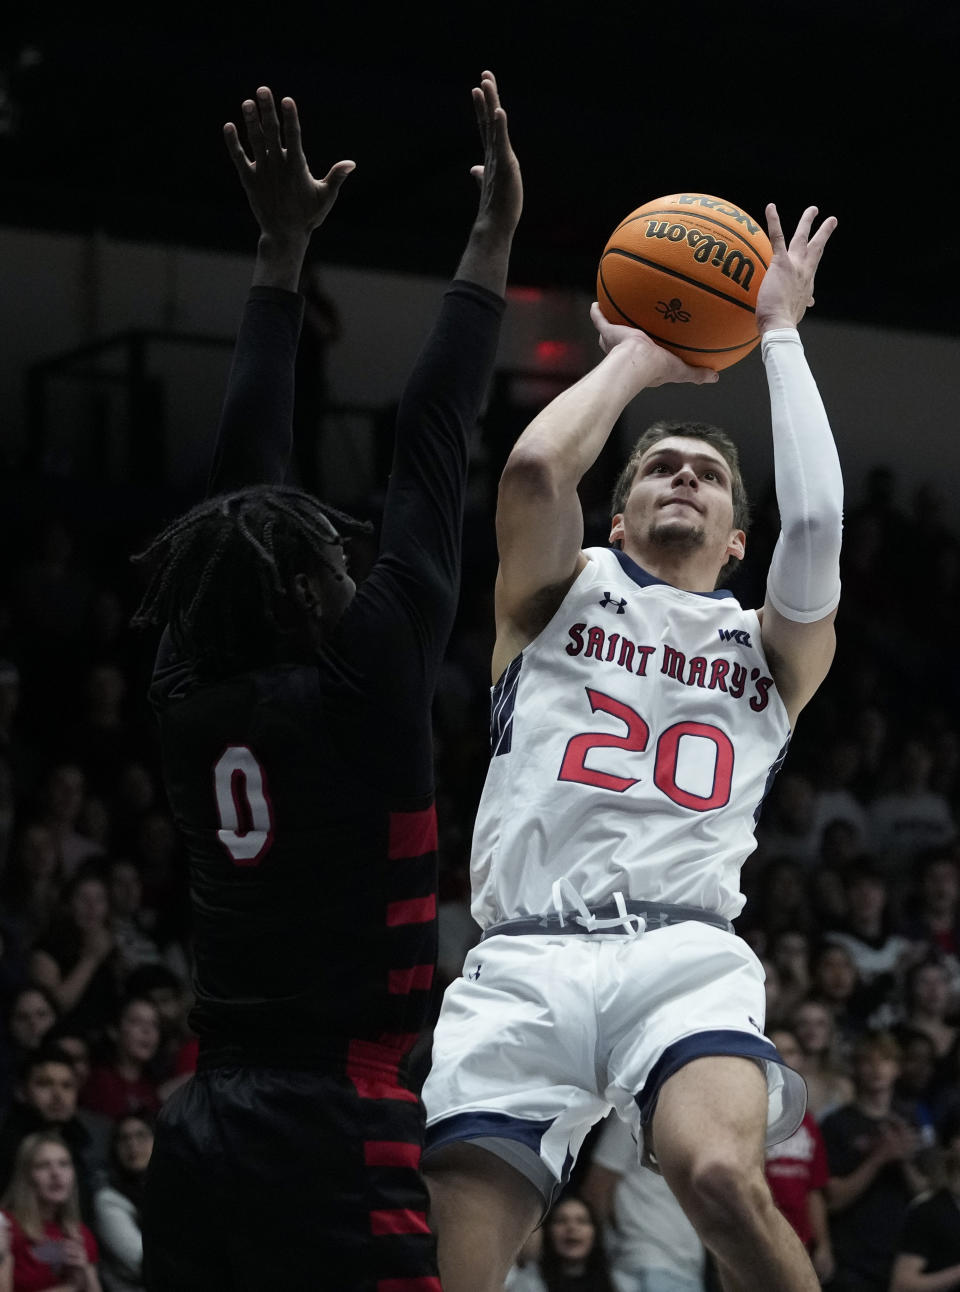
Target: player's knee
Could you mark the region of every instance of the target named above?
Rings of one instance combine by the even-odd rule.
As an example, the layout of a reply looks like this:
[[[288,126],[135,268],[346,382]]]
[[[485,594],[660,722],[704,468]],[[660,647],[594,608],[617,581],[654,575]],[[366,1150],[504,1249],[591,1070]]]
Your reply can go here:
[[[702,1154],[690,1163],[675,1187],[691,1220],[704,1238],[743,1230],[754,1225],[758,1216],[765,1210],[770,1197],[761,1168],[752,1162],[744,1162],[736,1151],[726,1153],[721,1150]]]

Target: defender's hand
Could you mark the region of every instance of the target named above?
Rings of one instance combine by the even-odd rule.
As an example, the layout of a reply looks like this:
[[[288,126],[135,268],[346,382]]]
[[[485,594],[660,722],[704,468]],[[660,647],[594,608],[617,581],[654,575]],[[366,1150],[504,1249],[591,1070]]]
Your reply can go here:
[[[491,227],[512,233],[518,223],[523,203],[523,191],[519,165],[509,138],[506,113],[500,103],[496,79],[491,71],[483,71],[480,86],[472,90],[473,101],[484,149],[484,163],[470,169],[480,184],[480,199],[476,224],[490,223]]]
[[[354,161],[346,160],[334,164],[322,180],[316,180],[311,173],[302,148],[300,126],[295,102],[289,97],[281,101],[282,127],[270,88],[259,87],[255,100],[245,100],[242,107],[251,161],[240,142],[237,128],[231,121],[224,126],[224,139],[263,235],[279,241],[308,239],[311,232],[321,224],[333,206],[344,179],[355,167]]]

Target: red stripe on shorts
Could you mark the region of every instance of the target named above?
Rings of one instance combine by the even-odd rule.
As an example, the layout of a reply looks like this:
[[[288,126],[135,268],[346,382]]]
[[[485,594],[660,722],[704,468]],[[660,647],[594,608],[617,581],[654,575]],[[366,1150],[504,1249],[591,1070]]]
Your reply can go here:
[[[346,1074],[361,1098],[377,1100],[391,1099],[403,1102],[417,1102],[417,1094],[399,1085],[399,1064],[403,1051],[399,1045],[394,1045],[388,1058],[383,1044],[362,1040],[354,1040],[349,1043],[347,1055]],[[407,1034],[402,1034],[405,1042]]]
[[[442,1292],[440,1280],[434,1277],[409,1278],[380,1280],[376,1284],[376,1292]]]
[[[372,1211],[370,1214],[371,1230],[374,1236],[429,1234],[430,1230],[424,1212],[405,1209]]]
[[[403,969],[393,969],[388,972],[388,990],[390,994],[405,995],[415,990],[429,990],[432,984],[434,976],[434,966],[430,964],[422,964]]]
[[[364,1146],[365,1164],[370,1167],[379,1167],[418,1168],[421,1156],[420,1144],[397,1141],[365,1141]]]
[[[436,918],[436,894],[431,894],[426,897],[398,900],[387,904],[386,924],[389,928],[403,925],[428,923]]]
[[[418,857],[437,850],[437,822],[435,806],[415,812],[390,812],[389,826],[388,859],[393,860]]]

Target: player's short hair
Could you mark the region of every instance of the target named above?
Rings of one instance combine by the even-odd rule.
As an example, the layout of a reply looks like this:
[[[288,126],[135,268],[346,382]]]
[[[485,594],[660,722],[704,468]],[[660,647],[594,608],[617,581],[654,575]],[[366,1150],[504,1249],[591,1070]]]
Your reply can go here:
[[[136,627],[168,624],[175,643],[203,671],[274,662],[281,639],[301,632],[294,596],[296,574],[324,569],[337,572],[326,551],[373,527],[318,501],[314,496],[289,486],[253,486],[210,498],[175,520],[132,560],[148,569],[148,587],[130,623]]]

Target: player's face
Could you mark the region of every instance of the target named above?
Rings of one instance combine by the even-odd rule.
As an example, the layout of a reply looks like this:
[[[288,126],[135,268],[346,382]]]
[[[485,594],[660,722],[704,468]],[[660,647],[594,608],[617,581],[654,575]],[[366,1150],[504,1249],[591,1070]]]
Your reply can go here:
[[[669,549],[679,553],[704,551],[716,559],[718,571],[730,556],[743,557],[745,534],[733,526],[732,474],[723,456],[706,441],[678,436],[668,437],[651,446],[640,460],[622,515],[615,517],[610,542],[620,542],[627,554]]]
[[[50,1205],[61,1205],[67,1202],[73,1189],[74,1179],[74,1170],[69,1151],[55,1144],[42,1144],[33,1157],[30,1169],[30,1178],[40,1202]]]

